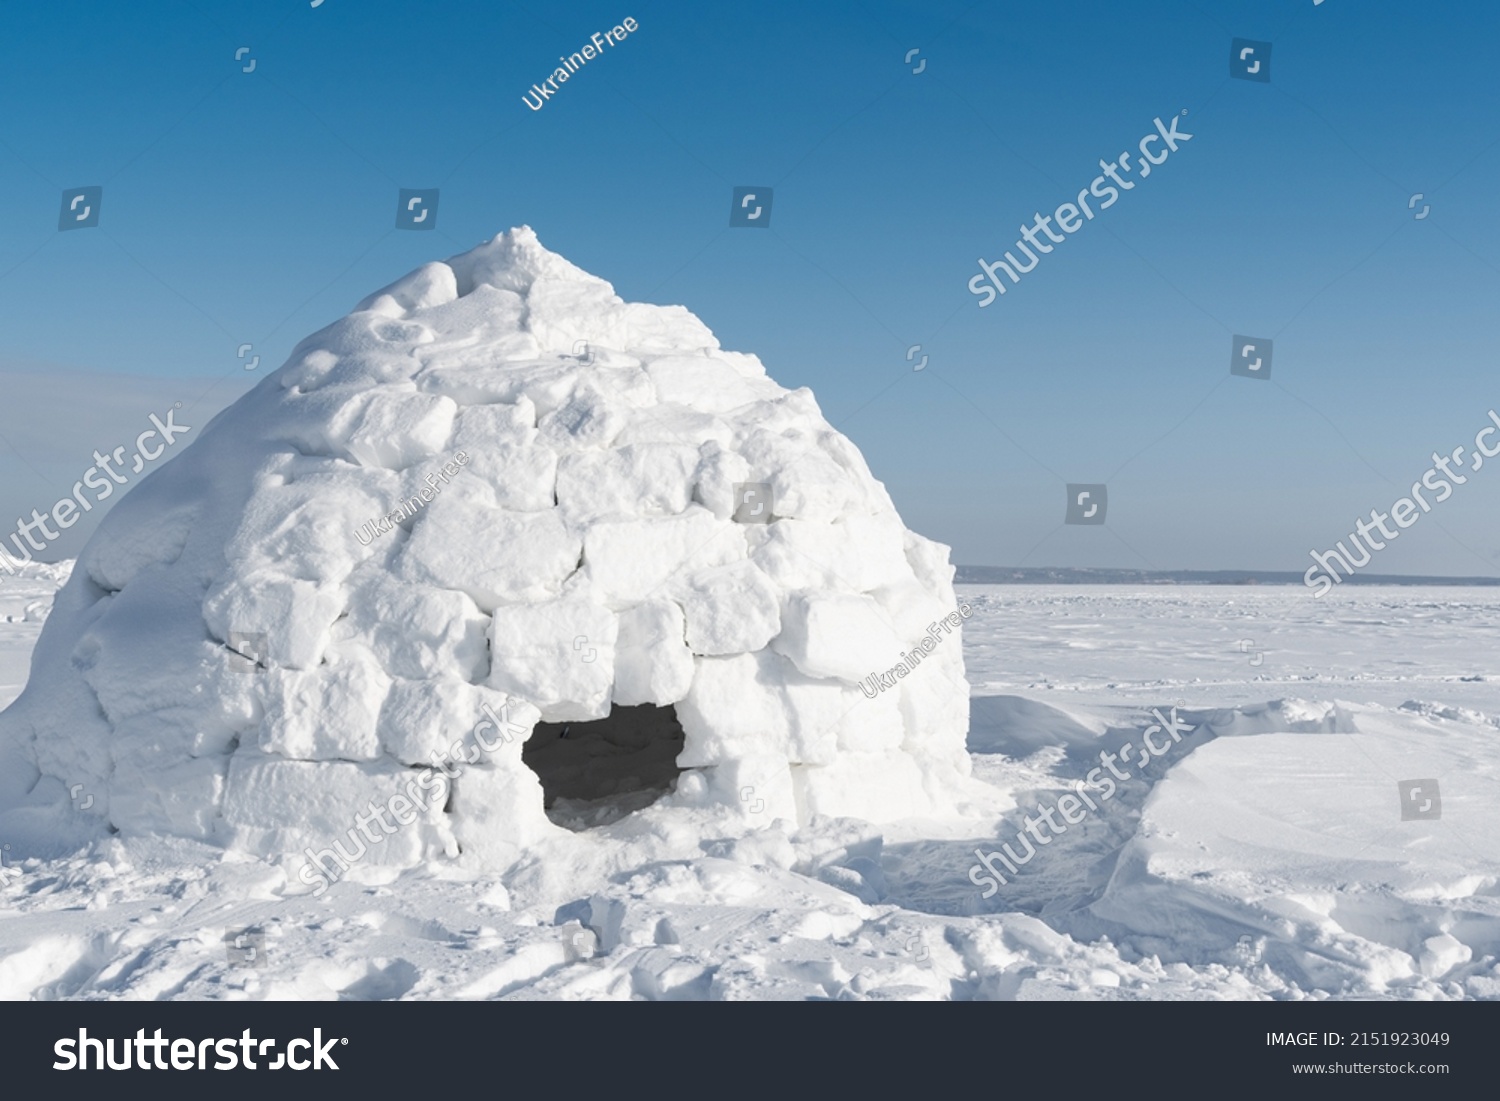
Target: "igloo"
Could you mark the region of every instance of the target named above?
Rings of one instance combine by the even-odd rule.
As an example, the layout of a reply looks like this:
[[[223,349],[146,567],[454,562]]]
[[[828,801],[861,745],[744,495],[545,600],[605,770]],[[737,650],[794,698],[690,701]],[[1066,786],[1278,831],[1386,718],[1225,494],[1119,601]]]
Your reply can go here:
[[[424,264],[299,345],[286,364],[198,431],[189,446],[133,489],[89,540],[37,644],[28,688],[0,720],[0,809],[11,824],[50,808],[119,832],[190,838],[270,858],[345,856],[400,867],[446,856],[503,872],[541,839],[649,805],[651,815],[706,811],[723,830],[837,814],[877,821],[944,812],[968,785],[968,703],[948,549],[907,530],[855,446],[826,423],[810,391],[777,386],[754,355],[727,351],[687,309],[623,302],[609,284],[550,252],[523,226],[445,262]]]

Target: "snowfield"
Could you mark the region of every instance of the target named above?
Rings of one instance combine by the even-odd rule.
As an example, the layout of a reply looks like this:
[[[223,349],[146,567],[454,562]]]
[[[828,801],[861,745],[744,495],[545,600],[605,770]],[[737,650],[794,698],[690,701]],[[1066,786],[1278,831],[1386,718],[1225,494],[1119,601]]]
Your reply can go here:
[[[5,858],[0,887],[0,996],[10,999],[1105,999],[1500,998],[1500,745],[1500,592],[1490,589],[1345,587],[1318,601],[1300,587],[957,586],[973,613],[963,625],[963,658],[972,690],[969,747],[974,779],[994,789],[991,812],[871,824],[852,818],[819,819],[799,831],[775,819],[733,838],[674,831],[646,809],[542,845],[503,879],[440,860],[407,870],[362,866],[316,898],[295,882],[294,869],[185,839],[112,839],[52,860]],[[0,585],[0,705],[20,694],[32,648],[66,568],[32,566]],[[970,871],[1005,842],[1024,857],[1023,836],[1035,853],[988,896]],[[1123,774],[1109,795],[1085,782],[1105,752]],[[1038,826],[1040,812],[1064,806],[1062,832]]]

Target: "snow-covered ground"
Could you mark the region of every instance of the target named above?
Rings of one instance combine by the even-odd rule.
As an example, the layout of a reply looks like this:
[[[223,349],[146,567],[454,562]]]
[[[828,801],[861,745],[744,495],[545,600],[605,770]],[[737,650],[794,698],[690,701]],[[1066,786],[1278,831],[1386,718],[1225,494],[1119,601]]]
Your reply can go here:
[[[959,586],[974,613],[964,626],[975,776],[999,788],[1003,818],[908,821],[878,828],[845,818],[796,831],[774,821],[743,839],[676,838],[669,858],[621,860],[633,848],[580,833],[501,880],[438,867],[337,884],[317,899],[290,883],[286,869],[186,841],[110,841],[66,860],[5,862],[0,891],[0,998],[296,998],[1108,998],[1500,997],[1500,590],[1344,587],[1317,601],[1303,588],[1195,587]],[[35,569],[0,583],[0,706],[20,693],[35,638],[64,570]],[[993,887],[976,862],[1005,843],[1028,860]],[[1104,780],[1101,750],[1126,778]],[[1423,781],[1404,805],[1400,783]],[[631,817],[608,828],[628,835]]]

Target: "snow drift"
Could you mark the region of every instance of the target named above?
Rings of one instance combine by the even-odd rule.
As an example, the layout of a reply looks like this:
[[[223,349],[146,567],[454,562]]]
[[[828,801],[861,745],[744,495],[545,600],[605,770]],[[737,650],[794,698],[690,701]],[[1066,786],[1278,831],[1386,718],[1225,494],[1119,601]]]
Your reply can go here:
[[[687,309],[622,302],[610,285],[548,251],[523,226],[448,261],[421,266],[297,347],[286,364],[204,428],[187,450],[142,481],[109,515],[85,549],[38,642],[27,690],[0,719],[0,810],[9,826],[52,813],[93,816],[95,828],[198,839],[272,858],[329,846],[492,715],[520,733],[429,786],[364,858],[401,867],[446,853],[500,871],[556,830],[542,779],[522,756],[547,738],[580,746],[568,767],[594,775],[586,793],[610,798],[640,787],[631,754],[655,737],[679,740],[657,754],[680,768],[657,805],[709,812],[725,827],[827,814],[882,820],[941,812],[967,785],[968,694],[959,640],[914,647],[956,609],[946,548],[907,531],[855,447],[825,422],[810,391],[780,388],[753,355],[726,351]],[[858,686],[901,662],[902,672],[876,693]]]

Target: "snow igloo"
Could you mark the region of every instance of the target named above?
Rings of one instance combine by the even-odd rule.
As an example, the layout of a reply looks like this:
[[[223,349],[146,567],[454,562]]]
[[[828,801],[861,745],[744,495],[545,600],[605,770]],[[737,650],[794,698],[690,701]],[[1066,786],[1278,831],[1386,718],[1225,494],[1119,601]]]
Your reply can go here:
[[[502,872],[543,839],[636,812],[661,816],[691,809],[725,832],[833,814],[877,821],[945,812],[967,785],[968,694],[947,548],[908,531],[853,444],[825,421],[810,390],[779,387],[754,355],[727,351],[686,308],[622,302],[609,284],[548,251],[522,226],[445,262],[422,265],[299,345],[286,363],[191,437],[192,442],[128,493],[88,542],[39,639],[26,691],[0,719],[0,825],[61,813],[93,830],[192,838],[267,858],[332,869],[331,852],[398,868],[445,856]]]

